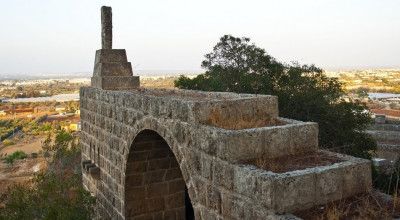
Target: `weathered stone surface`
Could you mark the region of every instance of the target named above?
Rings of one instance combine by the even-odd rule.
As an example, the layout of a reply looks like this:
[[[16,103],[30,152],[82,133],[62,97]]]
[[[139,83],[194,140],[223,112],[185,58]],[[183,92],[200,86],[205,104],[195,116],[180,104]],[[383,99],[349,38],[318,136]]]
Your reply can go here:
[[[185,91],[149,90],[111,91],[88,87],[81,89],[82,146],[83,160],[92,160],[100,169],[100,179],[95,179],[84,173],[84,185],[99,198],[99,207],[105,208],[110,215],[124,219],[159,215],[163,218],[177,218],[185,209],[182,200],[186,188],[196,216],[203,219],[272,219],[274,212],[289,212],[307,208],[371,190],[370,166],[368,161],[337,155],[342,161],[332,165],[278,174],[239,162],[264,155],[271,158],[298,153],[315,152],[318,148],[318,129],[317,124],[277,118],[286,123],[278,126],[268,125],[256,128],[231,130],[222,128],[199,119],[206,118],[208,113],[200,112],[196,106],[210,102],[221,102],[225,100],[232,102],[239,101],[244,97],[238,94]],[[262,101],[270,103],[272,97],[257,95],[254,106],[263,106]],[[269,108],[266,112],[272,115],[278,109]],[[213,107],[224,109],[224,105],[220,104]],[[235,118],[220,119],[234,122]],[[162,206],[155,198],[165,201]],[[251,100],[252,95],[246,95],[246,100]],[[153,202],[155,207],[149,207]]]
[[[297,219],[293,216],[275,214],[295,211],[326,203],[364,192],[368,192],[371,188],[370,161],[326,152],[341,160],[331,165],[308,168],[282,173],[276,173],[243,163],[243,161],[263,157],[269,159],[291,155],[312,153],[318,151],[318,124],[298,121],[279,117],[277,97],[265,95],[259,95],[178,90],[156,90],[139,88],[139,78],[132,75],[131,65],[127,60],[125,50],[112,50],[111,15],[111,8],[104,7],[102,11],[102,49],[97,51],[91,87],[80,88],[81,121],[82,126],[81,139],[83,168],[88,171],[83,173],[83,184],[96,198],[96,213],[99,219],[185,219],[191,208],[196,219],[212,220],[267,219]]]
[[[93,76],[91,79],[91,83],[93,87],[101,88],[107,90],[127,90],[138,87],[140,83],[139,78],[140,77],[134,76],[117,76],[101,77]]]
[[[120,49],[116,50],[112,49],[103,49],[96,52],[95,64],[93,73],[93,77],[91,79],[91,85],[94,87],[103,89],[108,90],[129,90],[134,88],[138,88],[140,85],[139,76],[133,76],[131,64],[130,62],[127,62],[126,54],[125,50]]]
[[[138,88],[140,84],[138,76],[133,76],[132,68],[131,63],[127,61],[126,52],[124,49],[112,49],[112,16],[111,7],[102,6],[101,11],[102,40],[102,49],[96,51],[95,63],[94,67],[93,76],[91,79],[91,85],[94,87],[103,89],[108,90],[128,90]]]
[[[101,20],[102,36],[101,34],[102,40],[102,48],[105,49],[112,49],[112,11],[111,7],[103,6],[101,8]]]
[[[126,51],[125,49],[100,49],[96,51],[95,58],[95,65],[101,63],[124,63],[128,62],[127,58]]]
[[[95,77],[97,73],[104,77],[105,76],[132,76],[132,70],[131,65],[128,61],[127,63],[101,63],[97,64],[94,71],[94,73]]]

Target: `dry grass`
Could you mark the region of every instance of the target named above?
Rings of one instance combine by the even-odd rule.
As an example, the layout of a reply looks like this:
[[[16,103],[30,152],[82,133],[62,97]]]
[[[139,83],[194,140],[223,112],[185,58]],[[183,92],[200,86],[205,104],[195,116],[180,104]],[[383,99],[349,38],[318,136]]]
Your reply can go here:
[[[264,127],[284,125],[285,123],[276,119],[272,118],[261,111],[259,114],[251,115],[240,115],[240,117],[233,117],[232,115],[228,115],[224,112],[218,109],[212,109],[205,124],[211,125],[217,127],[231,130],[235,130]]]
[[[142,77],[140,80],[140,84],[142,87],[153,88],[174,88],[174,81],[178,79],[178,77],[176,76],[173,76],[169,77],[146,77]]]
[[[393,203],[384,200],[375,193],[371,193],[369,194],[365,194],[342,200],[328,204],[323,206],[319,206],[306,210],[295,213],[295,215],[301,218],[309,220],[376,220],[380,220],[391,219],[399,217],[400,211],[399,204],[393,205]]]
[[[300,170],[313,167],[330,165],[341,161],[340,159],[334,156],[327,154],[323,152],[314,152],[310,153],[295,155],[289,155],[276,158],[269,158],[263,157],[255,159],[245,162],[254,165],[263,169],[277,173],[282,173],[296,170]]]
[[[13,140],[16,144],[9,146],[5,146],[0,148],[0,158],[1,158],[14,152],[20,150],[28,154],[35,153],[37,153],[42,150],[42,143],[46,137],[42,136],[36,136],[26,135],[20,138],[14,138]]]
[[[27,158],[27,159],[15,161],[12,166],[11,166],[0,161],[0,195],[1,195],[7,192],[7,188],[18,183],[23,184],[27,183],[33,176],[37,172],[46,169],[47,165],[45,158]]]

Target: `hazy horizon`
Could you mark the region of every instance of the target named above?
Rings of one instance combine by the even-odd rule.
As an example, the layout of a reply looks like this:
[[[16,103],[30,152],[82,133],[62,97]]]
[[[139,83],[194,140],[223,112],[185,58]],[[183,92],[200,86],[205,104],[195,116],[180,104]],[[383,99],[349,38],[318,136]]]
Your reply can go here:
[[[159,0],[150,0],[145,2],[119,1],[53,1],[49,0],[35,1],[14,0],[2,3],[3,11],[0,15],[3,33],[0,38],[0,75],[36,75],[58,73],[91,73],[93,66],[95,50],[100,48],[100,6],[105,5],[113,6],[114,48],[123,48],[127,50],[128,58],[135,72],[188,70],[201,72],[200,64],[205,54],[210,52],[221,36],[225,34],[250,37],[254,43],[282,62],[298,61],[303,64],[314,64],[326,70],[375,69],[400,68],[398,53],[400,49],[400,13],[400,4],[395,0],[384,0],[380,1],[366,0],[362,1],[330,0],[323,1],[313,0],[253,1],[245,3],[235,0],[230,0],[191,2],[180,0],[163,1]]]

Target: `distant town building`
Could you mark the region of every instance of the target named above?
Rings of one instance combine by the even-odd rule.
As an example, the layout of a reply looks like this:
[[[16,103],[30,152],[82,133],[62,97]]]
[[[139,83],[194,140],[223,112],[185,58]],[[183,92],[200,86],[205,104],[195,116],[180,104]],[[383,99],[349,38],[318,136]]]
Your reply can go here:
[[[61,106],[56,106],[55,109],[55,111],[60,113],[65,111],[67,109],[65,107]]]
[[[67,131],[72,132],[81,131],[79,130],[81,129],[80,122],[76,123],[72,123],[68,125],[61,126],[62,128],[63,129]]]

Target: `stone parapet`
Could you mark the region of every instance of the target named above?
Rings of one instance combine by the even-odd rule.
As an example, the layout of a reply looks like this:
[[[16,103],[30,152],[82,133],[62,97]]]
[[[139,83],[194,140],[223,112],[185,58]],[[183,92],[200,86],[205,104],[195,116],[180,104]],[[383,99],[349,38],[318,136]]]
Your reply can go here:
[[[371,190],[370,161],[338,155],[341,160],[330,165],[313,167],[282,173],[276,173],[247,164],[243,161],[261,156],[271,158],[318,151],[318,127],[316,123],[304,122],[278,117],[277,97],[257,95],[226,93],[215,93],[179,90],[149,90],[111,91],[88,87],[81,89],[81,116],[82,124],[81,141],[83,161],[92,161],[100,170],[98,179],[84,172],[83,177],[85,187],[95,195],[101,216],[117,216],[116,219],[145,218],[168,219],[181,219],[184,209],[183,202],[186,186],[196,219],[287,219],[275,214],[295,211],[330,202]],[[212,112],[207,108],[213,108],[232,116],[232,123],[245,114],[250,122],[252,116],[267,115],[277,123],[253,124],[249,127],[229,129],[218,123],[210,123],[206,120]],[[144,131],[149,131],[152,135],[143,135]],[[222,117],[222,121],[231,119]]]
[[[258,199],[262,205],[274,210],[279,213],[292,212],[303,210],[319,205],[327,204],[327,203],[345,198],[351,195],[368,192],[372,190],[371,179],[371,161],[333,153],[326,151],[321,151],[327,154],[333,155],[341,159],[340,162],[330,165],[309,168],[281,173],[276,173],[269,171],[250,165],[241,165],[231,168],[235,170],[233,178],[236,190],[242,194]]]

